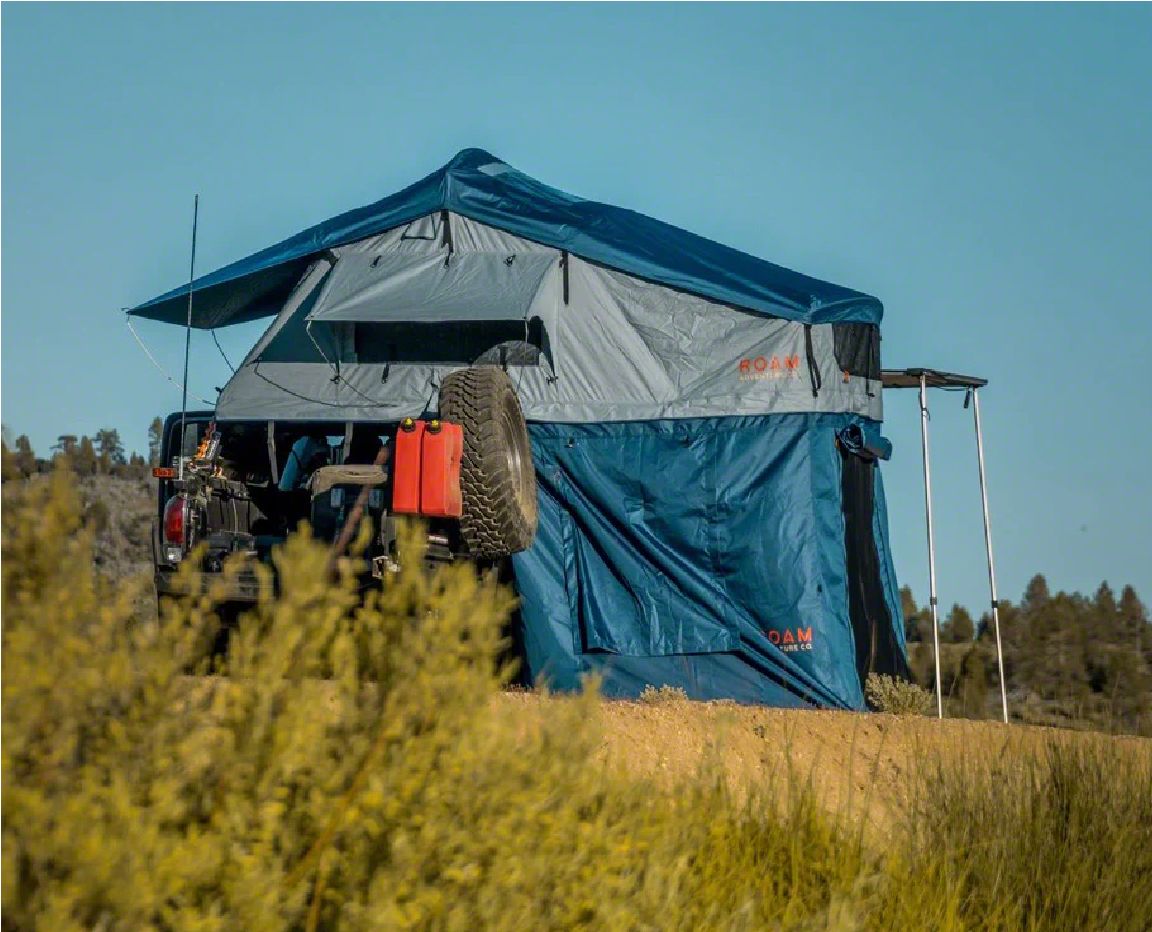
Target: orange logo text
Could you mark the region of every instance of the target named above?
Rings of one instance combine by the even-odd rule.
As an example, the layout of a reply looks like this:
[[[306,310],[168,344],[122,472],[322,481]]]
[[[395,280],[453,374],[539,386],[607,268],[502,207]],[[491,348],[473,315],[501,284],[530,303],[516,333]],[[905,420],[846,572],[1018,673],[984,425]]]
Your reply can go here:
[[[738,380],[743,381],[753,381],[784,378],[799,378],[800,358],[798,354],[781,356],[777,355],[769,356],[745,357],[740,360],[738,366]]]
[[[770,630],[768,636],[770,642],[785,652],[806,651],[812,650],[812,628],[811,626],[804,628],[786,629],[782,631]]]

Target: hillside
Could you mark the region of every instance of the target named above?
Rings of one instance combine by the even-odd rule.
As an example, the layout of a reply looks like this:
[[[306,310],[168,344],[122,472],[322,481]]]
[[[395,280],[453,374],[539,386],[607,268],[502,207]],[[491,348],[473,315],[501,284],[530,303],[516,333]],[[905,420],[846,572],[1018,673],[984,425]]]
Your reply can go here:
[[[116,578],[123,578],[141,572],[150,574],[152,565],[151,535],[153,518],[156,512],[156,485],[152,479],[127,479],[103,475],[84,477],[80,482],[81,494],[87,509],[96,515],[95,525],[97,530],[95,564],[103,572]]]

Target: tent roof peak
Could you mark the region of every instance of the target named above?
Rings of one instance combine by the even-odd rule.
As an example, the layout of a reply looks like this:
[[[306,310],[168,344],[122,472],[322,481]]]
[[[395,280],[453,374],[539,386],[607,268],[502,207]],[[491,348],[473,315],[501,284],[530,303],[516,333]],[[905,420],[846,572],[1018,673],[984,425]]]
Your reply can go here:
[[[849,321],[879,323],[883,309],[876,298],[786,269],[634,211],[572,196],[526,175],[483,148],[465,148],[437,170],[395,194],[339,215],[193,281],[193,326],[208,329],[274,315],[309,263],[326,251],[402,226],[428,214],[445,210],[639,278],[753,312],[810,323]],[[184,324],[190,286],[183,285],[129,310],[130,315]]]

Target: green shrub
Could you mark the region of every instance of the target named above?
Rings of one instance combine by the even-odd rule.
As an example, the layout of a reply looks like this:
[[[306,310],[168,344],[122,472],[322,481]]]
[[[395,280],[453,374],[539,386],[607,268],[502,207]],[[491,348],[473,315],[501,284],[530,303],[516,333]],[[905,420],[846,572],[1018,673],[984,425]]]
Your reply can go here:
[[[93,498],[83,504],[83,519],[98,535],[107,530],[111,518],[109,507],[103,499]]]
[[[138,622],[131,612],[140,584],[112,586],[91,570],[92,529],[83,526],[72,480],[61,472],[49,482],[29,484],[3,511],[3,897],[6,929],[291,929],[336,928],[954,929],[1019,923],[1056,928],[1054,908],[1064,902],[1082,928],[1136,928],[1147,883],[1132,875],[1147,866],[1146,826],[1113,826],[1111,819],[1147,816],[1108,770],[1054,769],[1044,791],[1055,794],[1046,815],[980,775],[943,773],[946,807],[934,816],[926,807],[941,785],[926,783],[924,803],[906,833],[876,846],[854,827],[828,814],[802,780],[760,787],[736,800],[714,770],[669,786],[631,778],[602,759],[597,695],[550,701],[546,718],[523,718],[498,694],[509,673],[496,664],[511,596],[465,564],[424,573],[415,530],[401,536],[401,572],[362,599],[349,566],[329,581],[324,548],[301,532],[276,554],[282,584],[276,594],[262,569],[262,597],[235,632],[222,676],[184,676],[204,658],[215,634],[214,592],[164,606],[158,623]],[[1078,886],[1087,874],[1070,863],[1090,843],[1092,871],[1110,859],[1109,904],[1069,889],[1060,873],[1030,873],[1021,859],[1055,837],[1073,844],[1063,861],[1049,852],[1044,868],[1066,865]],[[1080,805],[1079,792],[1103,793],[1096,811]],[[1072,814],[1064,835],[1053,835],[1060,810]],[[995,826],[978,838],[965,820]],[[182,581],[198,593],[190,568]]]
[[[912,683],[897,677],[873,673],[868,675],[865,685],[865,694],[870,707],[876,711],[898,715],[926,715],[934,706],[934,697],[932,693]]]
[[[158,625],[134,623],[131,586],[113,589],[89,569],[92,530],[80,524],[77,494],[62,472],[4,510],[4,900],[6,921],[18,928],[404,928],[734,927],[816,916],[851,890],[864,856],[858,844],[845,844],[811,799],[770,820],[767,807],[737,806],[716,779],[661,793],[598,763],[597,696],[556,703],[547,721],[528,727],[498,710],[500,630],[513,603],[508,593],[463,564],[425,575],[412,531],[402,541],[403,572],[362,602],[350,570],[329,582],[322,548],[302,532],[276,555],[282,586],[275,596],[265,571],[261,602],[238,623],[223,677],[185,677],[215,635],[212,594],[164,606]],[[802,853],[805,866],[802,887],[793,872]]]
[[[655,686],[649,685],[644,687],[639,697],[641,702],[648,704],[662,704],[680,701],[687,701],[687,695],[684,688],[667,685]]]

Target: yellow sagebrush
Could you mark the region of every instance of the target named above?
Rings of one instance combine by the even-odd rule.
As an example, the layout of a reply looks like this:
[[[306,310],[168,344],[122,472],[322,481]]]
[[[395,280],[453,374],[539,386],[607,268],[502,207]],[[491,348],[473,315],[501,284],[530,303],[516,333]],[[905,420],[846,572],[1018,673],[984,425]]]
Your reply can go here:
[[[808,791],[780,794],[765,786],[734,797],[713,769],[688,782],[644,783],[602,761],[597,691],[548,703],[547,715],[521,716],[501,696],[503,631],[514,602],[510,593],[467,563],[426,572],[415,527],[400,535],[400,572],[364,595],[349,564],[329,573],[327,550],[302,529],[275,554],[279,588],[262,568],[262,596],[232,635],[226,660],[211,668],[207,658],[218,629],[215,591],[164,604],[158,621],[138,621],[133,612],[143,582],[113,587],[92,570],[91,545],[71,476],[60,473],[6,492],[3,516],[3,907],[5,928],[23,929],[517,929],[963,928],[987,925],[1051,928],[1068,901],[1056,875],[1049,895],[1023,870],[1009,871],[1021,824],[1049,834],[1057,816],[1038,803],[1018,805],[1027,793],[1045,795],[1043,773],[1026,787],[1008,783],[990,797],[982,778],[934,774],[932,785],[948,812],[925,809],[909,832],[880,847],[825,811]],[[1127,897],[1101,912],[1086,897],[1076,900],[1081,928],[1141,928],[1149,885],[1140,827],[1115,833],[1064,785],[1059,805],[1075,817],[1076,838],[1096,838],[1122,870]],[[998,841],[978,856],[939,850],[951,833],[971,844],[974,823],[965,812],[977,813]],[[1146,812],[1114,787],[1112,819]],[[1001,829],[983,808],[991,798],[1006,815]],[[181,576],[189,593],[201,587],[189,561]],[[1063,863],[1036,840],[1030,854]],[[995,903],[973,894],[994,881]],[[1088,775],[1107,785],[1107,766]]]

